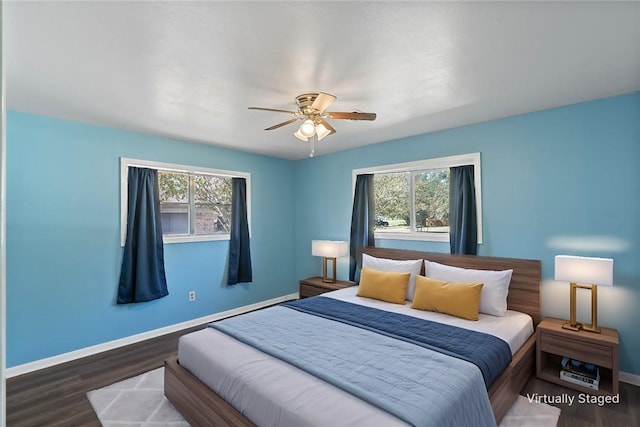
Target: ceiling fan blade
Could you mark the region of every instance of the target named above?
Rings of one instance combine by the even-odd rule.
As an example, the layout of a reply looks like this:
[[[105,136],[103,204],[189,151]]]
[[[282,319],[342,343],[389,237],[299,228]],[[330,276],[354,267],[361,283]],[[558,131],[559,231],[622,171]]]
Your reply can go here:
[[[376,113],[347,112],[327,112],[324,116],[331,119],[338,119],[361,120],[369,120],[371,121],[376,119]]]
[[[335,133],[336,133],[336,131],[327,121],[323,119],[319,119],[319,122],[323,124],[326,129],[330,131],[329,135]]]
[[[310,107],[317,110],[321,113],[328,108],[330,104],[336,100],[336,96],[321,92],[320,92]]]
[[[265,129],[266,130],[273,130],[292,123],[293,123],[303,119],[301,118],[294,118],[281,123],[280,123]]]
[[[279,109],[268,108],[258,107],[248,107],[248,109],[255,110],[267,111],[278,112],[294,114],[298,114],[298,112],[296,111],[287,110]]]

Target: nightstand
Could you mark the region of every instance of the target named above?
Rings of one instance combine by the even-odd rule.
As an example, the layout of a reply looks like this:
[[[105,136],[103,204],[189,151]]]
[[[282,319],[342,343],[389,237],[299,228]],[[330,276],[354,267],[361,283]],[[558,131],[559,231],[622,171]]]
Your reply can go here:
[[[334,283],[324,283],[322,277],[314,277],[305,279],[299,281],[299,289],[300,299],[305,298],[344,288],[355,285],[355,283],[351,281],[341,281],[339,280]]]
[[[541,379],[586,393],[597,395],[619,394],[618,371],[618,352],[619,340],[617,330],[603,327],[600,334],[583,331],[573,331],[562,328],[563,320],[551,318],[546,318],[537,326],[537,377]],[[567,357],[596,365],[600,368],[600,379],[599,390],[594,390],[590,388],[560,380],[561,362],[562,357]]]

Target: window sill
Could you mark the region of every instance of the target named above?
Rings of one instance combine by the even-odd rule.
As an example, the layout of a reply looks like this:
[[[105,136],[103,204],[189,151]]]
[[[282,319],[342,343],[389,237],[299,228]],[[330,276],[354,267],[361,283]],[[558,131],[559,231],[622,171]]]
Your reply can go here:
[[[197,236],[191,235],[169,236],[163,236],[163,243],[166,244],[183,243],[198,242],[215,241],[230,240],[230,234],[221,234],[219,235],[205,235]]]
[[[230,234],[223,234],[221,235],[193,236],[163,236],[163,244],[189,243],[199,242],[218,241],[230,241]],[[124,242],[120,244],[122,248],[125,246]]]

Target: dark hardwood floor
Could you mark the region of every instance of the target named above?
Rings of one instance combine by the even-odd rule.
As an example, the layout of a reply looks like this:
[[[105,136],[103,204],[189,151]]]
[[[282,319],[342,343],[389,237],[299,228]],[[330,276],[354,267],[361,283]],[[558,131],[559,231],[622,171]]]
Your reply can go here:
[[[204,325],[164,336],[13,378],[7,380],[7,425],[31,427],[40,426],[101,426],[86,396],[86,392],[111,384],[161,366],[166,358],[176,353],[178,338],[185,333],[204,327]],[[620,383],[620,404],[610,404],[600,407],[594,404],[555,405],[563,409],[558,423],[558,427],[640,427],[640,388],[624,383]],[[538,379],[532,375],[521,394],[558,395],[565,393],[577,397],[577,392]]]
[[[592,403],[578,403],[578,396],[580,392],[576,391],[538,379],[533,374],[520,394],[526,396],[532,394],[555,396],[566,395],[575,397],[572,405],[564,404],[553,404],[562,410],[557,427],[640,427],[640,387],[625,383],[620,381],[620,396],[618,404],[606,404],[602,406]]]
[[[203,325],[152,339],[56,366],[8,379],[6,404],[7,426],[22,426],[26,427],[45,426],[59,427],[84,426],[101,426],[86,396],[88,392],[162,366],[165,359],[177,352],[178,338],[184,334],[207,326]]]

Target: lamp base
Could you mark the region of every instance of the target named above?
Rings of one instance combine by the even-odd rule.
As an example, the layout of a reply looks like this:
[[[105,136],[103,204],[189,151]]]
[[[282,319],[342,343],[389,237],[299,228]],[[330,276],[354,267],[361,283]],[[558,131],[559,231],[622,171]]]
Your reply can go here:
[[[328,257],[323,257],[323,277],[322,275],[323,282],[328,283],[336,283],[336,258]],[[331,277],[328,276],[328,271],[327,264],[330,259],[333,263],[333,276]]]
[[[583,328],[582,324],[578,323],[573,324],[569,322],[565,322],[562,326],[563,329],[566,329],[574,331],[579,331]]]
[[[583,326],[583,330],[588,332],[597,333],[601,333],[601,329],[599,326],[595,326],[591,325],[593,326]]]

